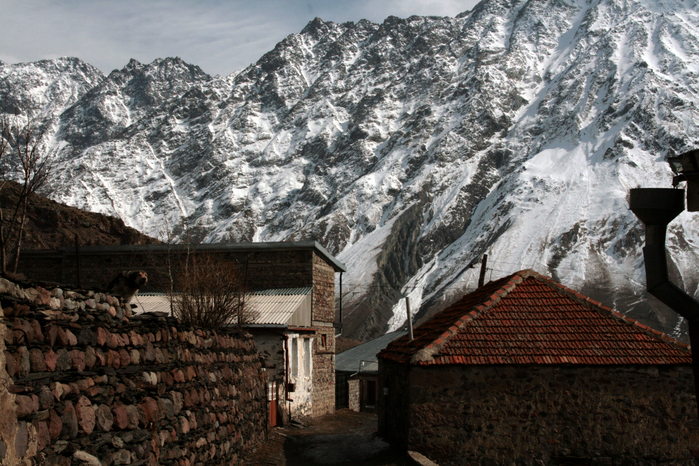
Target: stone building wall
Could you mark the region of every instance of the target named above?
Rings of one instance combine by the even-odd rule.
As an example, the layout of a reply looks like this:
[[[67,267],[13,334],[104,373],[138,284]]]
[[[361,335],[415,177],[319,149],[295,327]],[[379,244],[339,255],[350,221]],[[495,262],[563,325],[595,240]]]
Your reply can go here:
[[[613,367],[537,366],[460,366],[418,367],[412,366],[403,393],[393,394],[409,399],[409,409],[387,423],[408,422],[410,430],[395,438],[437,461],[449,461],[455,464],[484,464],[501,465],[520,464],[667,465],[696,465],[699,461],[699,427],[691,366],[617,366]],[[395,384],[390,390],[401,390]]]
[[[356,412],[360,412],[360,382],[359,378],[352,378],[347,381],[349,394],[348,393],[349,401],[349,409]]]
[[[312,325],[317,331],[314,344],[313,399],[313,417],[335,412],[335,328],[333,324],[335,320],[335,270],[317,254],[313,253],[312,262],[313,268]]]
[[[174,319],[151,315],[134,316],[113,297],[100,293],[56,289],[22,288],[0,278],[0,300],[7,329],[4,334],[6,377],[0,370],[0,413],[17,419],[0,423],[0,455],[2,464],[29,464],[29,458],[39,464],[68,465],[100,460],[104,465],[119,464],[206,465],[235,464],[266,435],[267,414],[264,376],[252,338],[242,333],[198,329],[181,326]]]
[[[170,286],[169,272],[175,276],[188,255],[205,254],[236,263],[249,290],[313,286],[314,278],[312,268],[317,262],[333,269],[310,248],[304,249],[262,249],[246,250],[214,245],[193,246],[189,251],[181,246],[150,245],[146,246],[125,246],[87,247],[79,248],[79,255],[71,248],[56,250],[31,250],[22,252],[18,270],[35,280],[77,284],[79,275],[81,287],[103,288],[122,270],[144,269],[148,274],[150,288],[159,291],[168,291]],[[333,294],[328,301],[334,310],[334,275],[332,275]],[[321,307],[326,299],[320,299],[322,291],[314,297]]]
[[[316,348],[313,357],[313,375],[312,416],[316,417],[335,412],[335,371],[334,338],[334,330],[331,326],[328,332],[326,328],[319,329],[319,333],[315,339]],[[318,342],[320,341],[322,335],[326,335],[327,344],[325,348],[321,348]]]

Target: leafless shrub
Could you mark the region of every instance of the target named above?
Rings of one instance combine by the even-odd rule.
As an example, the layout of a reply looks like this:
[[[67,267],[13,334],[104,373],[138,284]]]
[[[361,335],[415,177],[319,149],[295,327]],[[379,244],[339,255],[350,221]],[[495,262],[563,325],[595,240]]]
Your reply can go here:
[[[241,326],[252,321],[254,317],[254,312],[246,306],[244,284],[239,271],[235,264],[207,254],[192,253],[187,259],[178,276],[176,287],[171,296],[173,313],[181,322],[191,325],[201,327],[218,328],[228,325],[234,325]]]

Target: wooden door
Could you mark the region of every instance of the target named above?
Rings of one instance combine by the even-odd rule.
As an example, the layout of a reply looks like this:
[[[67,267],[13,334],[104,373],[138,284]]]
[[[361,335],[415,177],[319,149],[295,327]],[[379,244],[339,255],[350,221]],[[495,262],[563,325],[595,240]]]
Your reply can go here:
[[[278,409],[277,402],[277,391],[276,382],[269,382],[267,385],[269,412],[269,428],[276,427],[277,425],[277,413]]]

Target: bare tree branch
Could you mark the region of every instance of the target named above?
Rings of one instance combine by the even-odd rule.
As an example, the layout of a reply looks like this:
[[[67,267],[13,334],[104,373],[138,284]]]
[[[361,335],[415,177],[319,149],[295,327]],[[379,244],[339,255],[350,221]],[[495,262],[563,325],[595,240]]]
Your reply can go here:
[[[242,325],[251,321],[254,317],[245,302],[245,293],[239,270],[234,263],[204,253],[200,254],[193,253],[187,260],[186,264],[180,275],[178,290],[172,297],[172,307],[174,313],[182,322],[197,326],[219,328],[225,325]]]
[[[0,121],[2,140],[0,144],[0,161],[3,167],[9,167],[10,174],[7,169],[2,171],[2,182],[0,182],[0,190],[4,188],[9,176],[18,177],[20,189],[17,201],[13,207],[11,216],[6,219],[4,213],[0,211],[0,261],[3,273],[7,271],[8,251],[14,251],[13,272],[17,270],[23,235],[26,224],[27,209],[30,197],[45,185],[52,167],[52,161],[42,149],[41,145],[44,133],[35,133],[29,125],[22,127],[16,126],[16,120],[11,120],[5,115]]]

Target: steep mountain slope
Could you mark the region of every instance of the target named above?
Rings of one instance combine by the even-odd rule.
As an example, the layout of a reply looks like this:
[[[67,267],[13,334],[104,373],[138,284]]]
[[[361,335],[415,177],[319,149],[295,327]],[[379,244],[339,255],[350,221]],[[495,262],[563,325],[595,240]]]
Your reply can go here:
[[[252,66],[226,78],[213,78],[178,59],[158,60],[146,66],[133,61],[102,80],[62,112],[51,145],[64,170],[55,174],[53,198],[90,210],[112,214],[149,235],[181,234],[184,218],[190,235],[203,241],[269,241],[317,239],[349,266],[344,281],[347,336],[364,340],[401,325],[405,318],[403,293],[422,311],[475,286],[477,274],[466,266],[488,252],[492,279],[529,266],[651,325],[680,337],[683,330],[676,316],[643,293],[642,226],[628,210],[625,195],[631,187],[670,186],[671,174],[665,157],[699,146],[699,15],[696,1],[608,0],[487,0],[455,18],[417,17],[339,24],[314,19],[300,33],[289,36]],[[699,280],[696,274],[699,221],[686,212],[672,225],[669,240],[674,278],[690,293],[698,294]],[[14,89],[3,73],[0,89]]]

